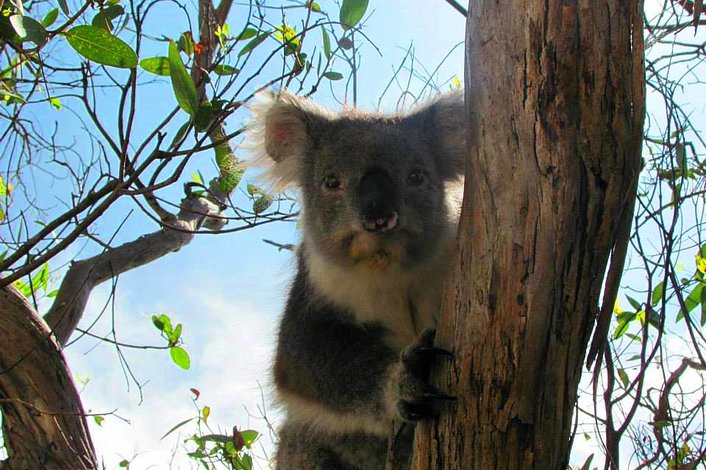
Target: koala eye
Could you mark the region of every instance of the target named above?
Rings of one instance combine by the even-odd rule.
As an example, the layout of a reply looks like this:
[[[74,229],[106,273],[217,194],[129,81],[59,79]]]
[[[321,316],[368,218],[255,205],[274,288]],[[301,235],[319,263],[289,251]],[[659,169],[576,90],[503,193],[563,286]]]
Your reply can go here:
[[[333,191],[337,190],[341,188],[341,182],[337,175],[333,174],[330,174],[325,177],[323,185],[326,190]]]
[[[407,178],[408,184],[412,186],[419,186],[424,182],[425,178],[425,174],[424,170],[418,169],[413,169],[409,174]]]

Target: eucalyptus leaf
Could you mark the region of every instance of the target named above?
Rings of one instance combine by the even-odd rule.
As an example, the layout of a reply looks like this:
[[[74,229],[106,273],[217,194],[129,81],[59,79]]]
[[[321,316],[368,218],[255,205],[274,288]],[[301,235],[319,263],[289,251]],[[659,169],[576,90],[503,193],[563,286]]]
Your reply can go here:
[[[193,117],[198,109],[199,105],[198,93],[195,85],[191,79],[182,60],[175,41],[170,41],[168,58],[170,66],[170,74],[172,85],[177,102],[181,108]]]
[[[58,0],[59,7],[60,7],[62,11],[67,17],[70,16],[70,11],[68,5],[67,0]]]
[[[183,369],[188,370],[190,367],[190,358],[187,352],[182,348],[178,346],[171,346],[170,349],[170,355],[173,362],[177,365]]]
[[[651,302],[652,306],[655,306],[660,303],[663,297],[664,291],[664,282],[660,282],[653,290],[651,297]]]
[[[159,56],[157,57],[147,58],[140,60],[140,67],[149,72],[157,75],[164,76],[171,76],[169,60],[167,57]]]
[[[684,305],[686,308],[686,313],[682,307],[677,316],[677,321],[681,320],[684,316],[694,310],[697,306],[701,304],[702,295],[704,284],[698,283],[684,300]]]
[[[45,28],[50,26],[55,22],[58,17],[59,12],[57,8],[54,8],[47,13],[41,21],[41,23]]]
[[[118,17],[124,13],[124,8],[119,5],[111,5],[97,13],[94,17],[92,21],[92,25],[96,27],[104,29],[109,32],[113,30],[113,20]]]
[[[344,30],[350,29],[358,24],[362,19],[368,7],[368,0],[343,0],[340,11],[339,19]]]
[[[249,53],[253,50],[260,44],[268,37],[270,36],[271,32],[266,32],[258,35],[244,46],[242,50],[238,53],[238,57],[241,57]]]
[[[65,33],[69,44],[82,56],[87,59],[103,65],[111,66],[119,68],[135,68],[138,64],[138,59],[136,54],[132,48],[126,43],[117,37],[100,28],[93,26],[81,25],[73,28]]]
[[[21,41],[29,41],[40,47],[47,43],[47,32],[44,26],[36,20],[30,17],[22,15],[12,15],[9,20],[14,29],[18,35]]]
[[[328,79],[334,81],[340,80],[344,77],[341,73],[333,71],[329,71],[324,73],[323,76]]]
[[[239,73],[239,69],[236,68],[232,66],[224,64],[220,64],[216,66],[215,66],[213,70],[214,73],[220,76],[225,76],[234,75],[238,73]]]
[[[245,40],[245,39],[249,39],[256,36],[258,32],[258,30],[253,28],[246,28],[236,37],[236,41]]]
[[[213,119],[213,107],[210,102],[206,101],[200,105],[194,119],[194,125],[195,129],[199,132],[203,132],[208,128],[211,123]]]
[[[324,54],[327,59],[330,59],[331,55],[331,44],[330,39],[328,33],[325,28],[326,27],[321,27],[323,44]]]

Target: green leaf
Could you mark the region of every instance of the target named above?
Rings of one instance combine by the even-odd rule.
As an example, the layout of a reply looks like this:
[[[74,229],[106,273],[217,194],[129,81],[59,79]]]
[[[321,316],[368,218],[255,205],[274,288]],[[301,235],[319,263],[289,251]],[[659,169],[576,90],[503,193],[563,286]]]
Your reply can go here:
[[[186,350],[181,347],[177,346],[171,346],[170,349],[170,355],[173,362],[177,365],[183,369],[188,370],[190,367],[190,358]]]
[[[640,343],[642,339],[640,336],[634,334],[626,333],[625,332],[625,336],[629,338],[638,343]]]
[[[191,79],[182,60],[176,44],[170,40],[168,58],[170,66],[170,73],[172,85],[176,99],[180,107],[190,115],[194,117],[199,106],[198,94],[195,85]]]
[[[70,16],[70,11],[68,5],[67,0],[58,0],[59,7],[60,7],[62,11],[67,17]]]
[[[249,39],[256,36],[258,32],[258,30],[253,28],[246,28],[236,37],[236,41],[245,40],[245,39]]]
[[[243,430],[245,431],[240,431],[240,433],[244,441],[246,446],[249,447],[257,440],[260,434],[257,431],[253,430]]]
[[[706,289],[702,289],[701,293],[701,297],[700,301],[701,305],[701,317],[700,321],[701,325],[702,326],[706,325]]]
[[[626,295],[626,297],[633,308],[638,311],[641,310],[641,305],[638,301],[631,297]]]
[[[41,21],[41,24],[46,28],[50,27],[56,20],[58,18],[58,14],[59,12],[57,8],[54,8],[47,13]]]
[[[323,44],[324,54],[327,60],[330,59],[331,55],[331,44],[330,39],[325,27],[321,27]]]
[[[57,98],[55,97],[51,97],[49,100],[50,104],[59,111],[62,109],[62,105],[61,101]]]
[[[201,413],[203,421],[206,422],[207,422],[209,416],[211,411],[209,406],[204,406]]]
[[[170,145],[169,149],[175,148],[181,143],[186,136],[188,130],[191,124],[191,121],[188,121],[180,127],[177,131]]]
[[[206,101],[200,105],[194,119],[194,126],[197,132],[201,132],[205,131],[209,126],[213,119],[213,108],[212,103]]]
[[[194,45],[192,36],[190,32],[184,32],[179,38],[177,44],[178,50],[186,53],[189,57],[193,56],[194,52]]]
[[[664,291],[664,284],[665,283],[661,282],[653,289],[651,297],[651,306],[655,306],[660,303],[663,297]]]
[[[704,284],[698,283],[684,301],[684,305],[686,308],[686,312],[681,308],[677,316],[677,321],[681,320],[684,316],[689,313],[696,308],[697,305],[701,304],[702,295]]]
[[[163,435],[160,439],[160,441],[162,440],[175,431],[184,425],[197,418],[190,418],[180,422],[173,427]]]
[[[333,71],[329,71],[324,73],[323,76],[328,79],[334,81],[340,80],[344,77],[341,73]]]
[[[236,68],[232,66],[224,64],[220,64],[216,66],[215,66],[213,70],[214,73],[220,76],[225,76],[234,75],[238,73],[239,73],[239,69]]]
[[[273,198],[268,195],[264,195],[259,197],[254,201],[253,206],[253,212],[256,214],[260,214],[267,210],[271,206],[273,202]]]
[[[162,321],[158,316],[154,315],[152,315],[151,319],[154,326],[160,331],[164,331],[165,324]]]
[[[631,321],[632,321],[636,318],[636,314],[633,312],[625,312],[619,316],[618,324],[613,334],[613,339],[617,339],[623,336],[627,331],[629,327]]]
[[[240,52],[238,53],[238,57],[241,57],[249,53],[253,50],[260,44],[268,37],[270,36],[271,32],[266,32],[258,35],[244,46]]]
[[[165,314],[160,314],[158,318],[160,322],[164,325],[163,330],[166,334],[168,338],[171,333],[172,333],[173,329],[171,320],[169,316]]]
[[[136,54],[132,48],[126,43],[120,39],[104,30],[93,26],[81,25],[73,28],[65,33],[69,43],[77,52],[85,58],[100,64],[120,68],[135,68],[138,64],[138,59]]]
[[[53,290],[46,294],[48,298],[55,298],[58,294],[59,290],[57,289]]]
[[[248,454],[244,454],[242,457],[242,464],[245,470],[252,470],[253,466],[253,462],[251,456]]]
[[[22,15],[12,15],[9,20],[21,41],[29,41],[41,47],[47,42],[47,32],[44,26],[36,20],[30,17]]]
[[[362,19],[368,7],[368,0],[343,0],[340,11],[339,19],[344,30],[350,29],[358,24]]]
[[[253,184],[248,183],[246,187],[246,191],[250,196],[259,195],[264,195],[267,193],[264,191],[259,187]]]
[[[180,322],[175,328],[169,339],[173,342],[177,342],[180,338],[182,333],[182,325]]]
[[[141,68],[151,73],[162,76],[170,76],[170,69],[169,60],[167,57],[159,56],[158,57],[146,58],[141,60],[139,64]]]
[[[317,2],[311,2],[309,6],[310,10],[316,13],[322,13],[322,10],[320,6]]]
[[[618,367],[617,371],[620,379],[624,388],[627,388],[630,382],[627,374],[624,369]]]
[[[21,292],[23,296],[28,298],[32,296],[32,291],[29,285],[19,280],[13,281],[13,285]]]
[[[105,418],[101,416],[94,416],[94,420],[98,426],[102,426],[102,422],[103,422]]]
[[[49,279],[49,268],[48,263],[44,263],[36,274],[36,275],[32,277],[32,284],[35,292],[41,289],[45,290],[47,288]]]
[[[129,461],[125,459],[123,459],[123,460],[119,462],[119,467],[124,468],[129,468]]]
[[[119,5],[111,5],[97,13],[94,17],[92,21],[92,25],[110,32],[113,30],[113,20],[118,17],[124,13],[124,8]]]

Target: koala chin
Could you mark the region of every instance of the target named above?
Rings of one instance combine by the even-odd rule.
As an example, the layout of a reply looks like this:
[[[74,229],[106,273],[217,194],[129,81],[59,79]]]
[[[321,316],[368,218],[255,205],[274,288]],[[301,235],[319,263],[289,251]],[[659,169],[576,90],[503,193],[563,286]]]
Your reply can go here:
[[[384,469],[388,436],[394,419],[412,423],[438,415],[440,402],[453,399],[425,383],[429,365],[434,356],[447,352],[432,346],[444,282],[453,261],[459,201],[457,194],[465,168],[465,115],[462,93],[447,94],[405,115],[368,114],[352,109],[333,114],[307,100],[285,92],[264,95],[252,108],[254,117],[250,127],[250,143],[274,188],[295,187],[301,194],[303,238],[298,254],[298,267],[280,326],[273,374],[278,396],[287,413],[280,433],[276,469]],[[410,432],[405,441],[411,449]]]

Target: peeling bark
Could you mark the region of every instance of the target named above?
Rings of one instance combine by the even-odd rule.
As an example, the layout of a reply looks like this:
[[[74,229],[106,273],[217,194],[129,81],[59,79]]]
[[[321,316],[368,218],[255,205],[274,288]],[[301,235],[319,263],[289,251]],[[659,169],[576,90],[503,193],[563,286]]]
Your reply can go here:
[[[639,170],[644,109],[644,80],[641,2],[633,0],[530,1],[521,3],[481,1],[470,2],[466,40],[466,103],[469,116],[469,158],[456,268],[446,295],[436,343],[455,352],[456,362],[437,371],[437,386],[459,397],[458,409],[436,421],[417,426],[414,469],[567,469],[572,417],[585,352],[594,326],[601,287],[610,254],[619,262],[626,219],[631,219]]]

